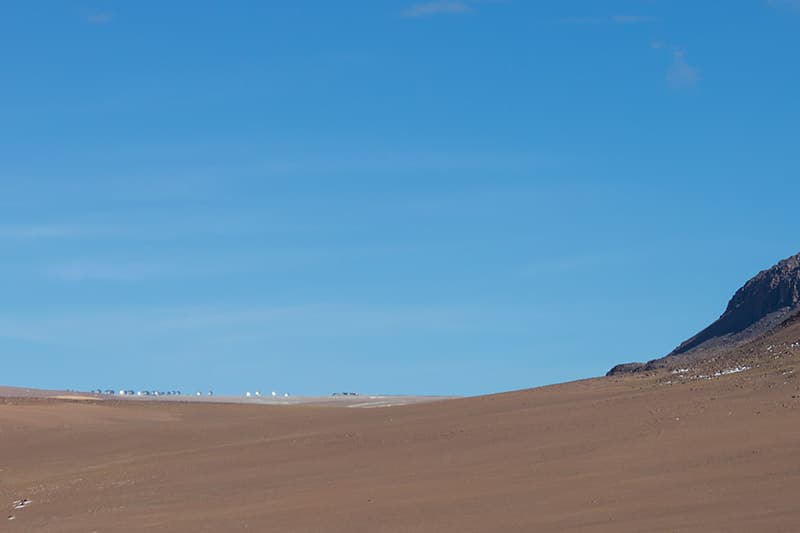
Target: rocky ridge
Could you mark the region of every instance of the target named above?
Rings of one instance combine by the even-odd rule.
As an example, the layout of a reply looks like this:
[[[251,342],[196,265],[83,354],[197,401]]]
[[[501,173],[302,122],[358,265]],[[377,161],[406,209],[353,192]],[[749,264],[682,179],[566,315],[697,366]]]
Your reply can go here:
[[[682,343],[667,356],[644,363],[627,363],[615,366],[607,375],[613,375],[677,367],[683,365],[698,363],[710,359],[717,359],[732,350],[766,335],[800,315],[800,253],[780,262],[774,266],[757,274],[735,293],[721,317],[698,333]]]

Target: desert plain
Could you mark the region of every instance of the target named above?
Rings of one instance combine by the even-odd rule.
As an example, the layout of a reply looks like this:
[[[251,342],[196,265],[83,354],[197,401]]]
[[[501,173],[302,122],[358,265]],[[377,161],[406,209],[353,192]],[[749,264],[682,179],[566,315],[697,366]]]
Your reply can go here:
[[[594,379],[497,395],[367,409],[312,405],[248,405],[232,403],[133,401],[71,397],[6,389],[0,403],[0,504],[5,506],[2,531],[103,532],[165,531],[386,532],[504,532],[569,531],[794,532],[800,529],[800,388],[794,374],[800,351],[764,359],[750,370],[712,377],[657,373]]]

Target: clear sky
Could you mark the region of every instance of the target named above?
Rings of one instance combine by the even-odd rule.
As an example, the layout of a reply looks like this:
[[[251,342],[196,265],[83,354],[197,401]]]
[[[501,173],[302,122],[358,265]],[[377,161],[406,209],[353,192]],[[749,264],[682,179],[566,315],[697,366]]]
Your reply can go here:
[[[0,8],[0,376],[2,384],[60,388],[201,388],[236,394],[255,389],[319,395],[342,390],[395,393],[478,394],[600,375],[615,363],[660,357],[720,314],[733,291],[757,271],[799,251],[798,206],[800,199],[800,1],[611,0],[498,0],[76,1],[6,0]]]

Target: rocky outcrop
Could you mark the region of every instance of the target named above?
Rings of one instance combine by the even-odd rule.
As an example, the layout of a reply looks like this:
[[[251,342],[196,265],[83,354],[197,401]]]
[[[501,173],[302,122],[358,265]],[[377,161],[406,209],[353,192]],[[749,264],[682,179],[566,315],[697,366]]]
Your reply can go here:
[[[607,375],[612,375],[653,370],[670,367],[672,363],[701,360],[705,357],[716,357],[727,349],[737,346],[760,337],[776,329],[793,317],[800,315],[800,253],[782,261],[768,270],[761,271],[734,294],[725,311],[714,323],[681,344],[672,352],[666,356],[646,363],[630,363],[614,366]]]
[[[800,307],[800,253],[781,262],[769,269],[761,272],[749,281],[735,293],[722,316],[708,327],[676,348],[671,355],[682,354],[701,347],[712,340],[740,333],[768,318],[775,313],[785,313]]]
[[[622,374],[626,374],[644,371],[646,366],[645,364],[641,363],[625,363],[614,366],[611,370],[609,370],[606,376],[612,376]]]

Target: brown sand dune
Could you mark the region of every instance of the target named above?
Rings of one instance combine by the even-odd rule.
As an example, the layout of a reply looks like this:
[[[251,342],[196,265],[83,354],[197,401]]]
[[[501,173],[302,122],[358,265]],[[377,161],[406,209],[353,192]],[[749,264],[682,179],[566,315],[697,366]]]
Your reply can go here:
[[[800,531],[800,393],[793,373],[799,355],[784,354],[780,359],[770,357],[751,370],[714,379],[667,383],[666,376],[641,375],[591,380],[508,394],[381,409],[340,409],[328,407],[58,400],[34,398],[0,400],[0,498],[15,520],[2,522],[4,531],[169,531],[402,532],[661,531],[733,532]],[[14,511],[11,502],[25,498],[32,502]]]

